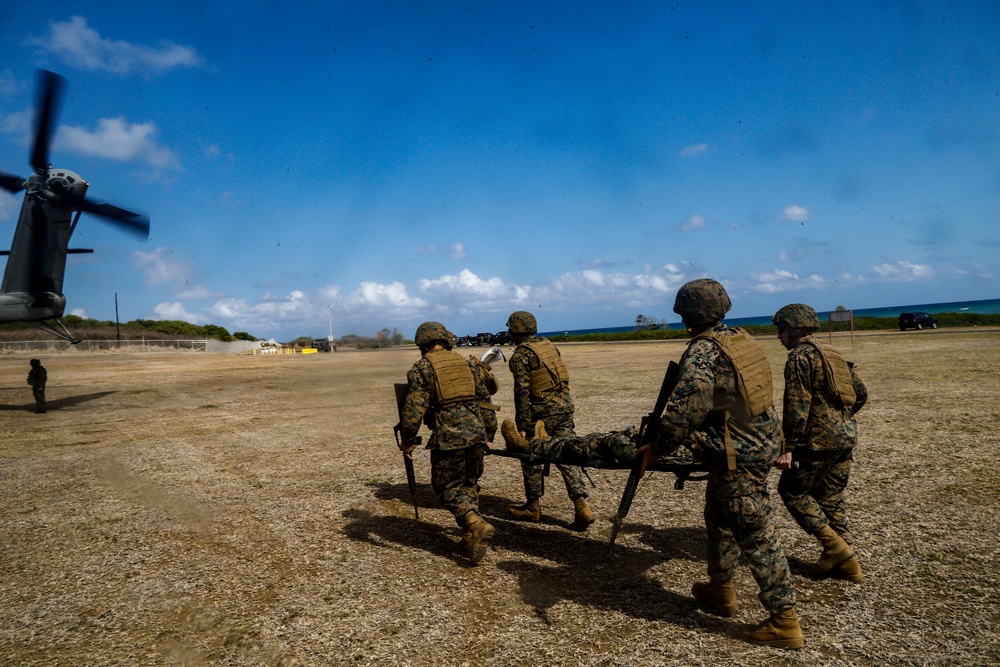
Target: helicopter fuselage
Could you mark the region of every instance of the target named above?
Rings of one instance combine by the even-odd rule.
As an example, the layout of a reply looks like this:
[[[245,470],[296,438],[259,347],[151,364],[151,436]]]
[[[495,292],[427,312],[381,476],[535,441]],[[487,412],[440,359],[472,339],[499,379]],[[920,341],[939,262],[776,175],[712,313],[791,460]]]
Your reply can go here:
[[[0,290],[2,294],[42,294],[49,293],[61,296],[69,241],[74,229],[73,219],[75,210],[61,205],[61,197],[68,191],[82,198],[86,193],[89,183],[70,170],[49,168],[44,176],[36,174],[27,180],[24,198],[11,246]],[[4,311],[0,308],[0,321],[11,321]]]
[[[0,322],[33,322],[59,318],[63,315],[66,303],[65,296],[56,294],[43,292],[39,293],[17,292],[0,294]]]

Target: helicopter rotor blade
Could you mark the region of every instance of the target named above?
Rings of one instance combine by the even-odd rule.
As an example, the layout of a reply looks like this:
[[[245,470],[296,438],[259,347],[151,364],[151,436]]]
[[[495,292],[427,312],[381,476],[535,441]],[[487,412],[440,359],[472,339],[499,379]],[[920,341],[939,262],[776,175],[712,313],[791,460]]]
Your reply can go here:
[[[34,145],[31,158],[31,164],[36,173],[43,173],[48,167],[48,153],[58,110],[66,80],[62,77],[52,72],[45,70],[39,70],[39,96],[37,104],[37,122]]]
[[[150,225],[148,217],[141,214],[126,210],[111,204],[89,200],[71,193],[67,192],[61,195],[61,205],[79,211],[97,216],[129,233],[146,240],[148,239]]]
[[[25,183],[25,179],[20,177],[2,172],[0,172],[0,187],[13,193],[16,193],[24,189]]]

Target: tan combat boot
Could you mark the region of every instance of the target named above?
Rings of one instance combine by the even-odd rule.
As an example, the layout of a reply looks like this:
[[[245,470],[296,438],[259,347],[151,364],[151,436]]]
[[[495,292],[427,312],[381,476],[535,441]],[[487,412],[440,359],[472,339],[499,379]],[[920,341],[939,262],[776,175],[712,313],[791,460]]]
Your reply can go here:
[[[518,506],[512,506],[508,508],[511,515],[517,519],[536,523],[541,521],[540,500],[537,499],[528,501],[524,505]]]
[[[863,579],[863,574],[860,565],[856,556],[840,564],[834,568],[829,572],[829,576],[839,579],[850,581],[854,583],[860,583]]]
[[[803,647],[805,643],[796,613],[792,607],[773,614],[767,619],[756,625],[748,625],[743,627],[740,632],[741,636],[746,640],[757,645],[789,649],[797,649]]]
[[[534,432],[534,439],[548,440],[551,439],[545,428],[544,421],[540,420],[536,422]]]
[[[692,587],[692,596],[710,611],[724,617],[732,617],[738,610],[739,606],[732,580],[725,581],[695,582]]]
[[[488,549],[484,541],[491,539],[495,532],[494,527],[472,511],[465,518],[466,528],[462,538],[462,544],[473,565],[479,563],[485,556]]]
[[[579,532],[586,531],[591,524],[596,520],[591,509],[584,496],[580,496],[574,499],[575,513],[574,521],[570,524],[569,529]]]
[[[816,535],[823,547],[823,551],[817,561],[811,566],[810,573],[814,576],[823,575],[836,566],[850,559],[855,555],[851,547],[828,525],[821,529]]]
[[[501,432],[508,450],[521,451],[529,451],[529,443],[519,432],[515,423],[512,419],[508,418],[503,421],[501,428]]]

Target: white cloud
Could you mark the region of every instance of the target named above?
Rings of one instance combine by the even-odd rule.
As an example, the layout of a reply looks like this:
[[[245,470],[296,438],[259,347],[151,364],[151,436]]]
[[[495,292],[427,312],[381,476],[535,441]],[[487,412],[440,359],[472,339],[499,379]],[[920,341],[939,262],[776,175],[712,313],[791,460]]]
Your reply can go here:
[[[147,285],[165,284],[173,282],[183,284],[188,283],[190,272],[186,265],[172,256],[172,252],[163,247],[158,247],[152,252],[137,251],[133,253],[132,264],[143,272]]]
[[[682,149],[678,154],[682,157],[697,157],[706,153],[708,149],[708,143],[702,143],[700,144],[690,145]]]
[[[491,297],[499,297],[511,291],[498,276],[484,281],[468,269],[464,269],[456,275],[446,275],[436,279],[422,279],[417,283],[422,292],[441,296],[447,295],[456,296]]]
[[[28,43],[53,53],[66,63],[79,69],[88,70],[101,70],[123,75],[135,73],[159,73],[182,67],[204,67],[204,60],[194,48],[164,40],[156,47],[134,44],[121,40],[112,40],[104,38],[95,30],[89,27],[83,17],[76,16],[67,21],[50,24],[50,32],[47,36],[29,39]]]
[[[689,217],[682,225],[682,230],[686,232],[704,228],[707,222],[703,216],[695,214]]]
[[[873,267],[873,270],[881,277],[894,281],[912,282],[931,278],[934,274],[933,269],[926,265],[912,263],[904,261],[899,261],[894,264],[884,263]]]
[[[790,205],[783,208],[780,218],[784,220],[798,222],[804,222],[810,219],[810,214],[806,207],[798,205]]]
[[[428,303],[418,297],[411,297],[403,283],[397,281],[387,284],[383,284],[372,282],[363,282],[347,299],[347,305],[351,308],[359,308],[367,310],[387,308],[393,309],[412,310],[428,307]]]
[[[75,316],[86,319],[87,315],[85,309],[79,308],[71,309],[69,314]]]
[[[601,258],[593,258],[589,260],[579,260],[574,263],[581,268],[605,269],[618,266],[626,266],[632,264],[632,261],[628,259],[614,260],[609,260]]]
[[[441,254],[446,252],[452,259],[463,260],[467,258],[467,251],[464,243],[458,242],[452,244],[446,249],[439,246],[433,243],[428,244],[424,246],[418,246],[413,250],[418,254]]]
[[[782,292],[809,289],[828,289],[833,282],[848,283],[854,283],[863,281],[859,277],[844,273],[835,281],[817,274],[811,274],[804,276],[785,270],[779,269],[771,272],[751,272],[746,291],[769,294],[773,294]]]
[[[797,275],[788,271],[782,270],[778,270],[771,272],[751,273],[751,279],[753,283],[750,288],[753,291],[764,293],[776,293],[796,289],[801,287],[802,279]]]
[[[201,321],[214,323],[233,331],[244,330],[270,336],[272,332],[300,328],[306,330],[310,327],[317,328],[322,308],[297,289],[285,295],[265,294],[253,305],[244,300],[230,297],[220,299],[202,311]]]
[[[646,266],[641,273],[605,272],[593,269],[563,274],[549,288],[535,288],[554,304],[586,303],[592,307],[611,307],[622,304],[636,304],[647,303],[651,300],[660,300],[674,293],[687,279],[684,273],[674,264],[668,264],[661,267]]]
[[[152,319],[163,320],[178,320],[200,325],[207,323],[207,320],[201,315],[187,311],[181,303],[177,302],[163,302],[154,307]]]
[[[32,125],[34,112],[31,109],[0,116],[0,132],[7,134],[16,135],[25,145],[29,144],[31,135],[33,131]],[[25,163],[30,162],[27,151],[25,152]]]
[[[197,300],[218,299],[225,295],[221,293],[210,290],[207,286],[201,285],[187,286],[176,294],[178,298],[190,300]]]
[[[158,144],[156,138],[157,129],[154,123],[130,123],[120,118],[100,119],[96,131],[90,131],[78,126],[61,126],[55,138],[59,148],[75,151],[81,154],[111,159],[122,162],[140,161],[158,169],[180,169],[180,162],[171,150]]]

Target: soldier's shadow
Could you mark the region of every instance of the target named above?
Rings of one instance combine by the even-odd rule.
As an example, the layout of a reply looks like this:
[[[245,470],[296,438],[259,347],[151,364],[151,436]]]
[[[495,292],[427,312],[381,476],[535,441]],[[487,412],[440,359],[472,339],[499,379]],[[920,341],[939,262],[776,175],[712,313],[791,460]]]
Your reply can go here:
[[[102,398],[109,395],[116,393],[116,391],[105,391],[88,394],[55,398],[50,398],[46,400],[46,410],[50,411],[74,407],[81,404]],[[0,411],[35,411],[36,405],[33,400],[31,403],[27,403],[15,405],[0,405]]]
[[[660,528],[644,525],[630,526],[628,540],[620,539],[612,554],[606,539],[590,538],[583,534],[547,529],[534,524],[490,518],[498,529],[493,542],[507,551],[520,552],[529,557],[554,561],[556,565],[543,565],[527,560],[510,559],[497,563],[497,568],[517,576],[522,600],[531,606],[538,617],[549,624],[549,609],[566,600],[588,607],[613,611],[637,619],[666,621],[678,626],[727,635],[735,635],[736,624],[730,621],[697,613],[698,605],[694,599],[665,588],[661,582],[647,573],[655,567],[676,558],[704,561],[705,529],[692,527]]]
[[[540,525],[512,520],[508,512],[509,498],[481,493],[479,500],[481,514],[511,537],[505,548],[535,556],[557,561],[566,549],[580,549],[582,539],[593,553],[606,558],[609,554],[608,543],[596,537],[594,528],[585,533],[544,531],[545,539],[540,539],[538,526],[557,526],[568,529],[570,523],[543,513]],[[704,527],[655,528],[649,525],[626,522],[618,537],[615,553],[623,555],[619,560],[628,560],[633,569],[638,566],[647,569],[661,562],[677,558],[698,562],[703,561],[708,550]],[[417,484],[415,498],[410,496],[408,485],[372,482],[368,485],[376,499],[397,501],[408,506],[415,504],[419,510],[440,509],[441,505],[429,484]],[[659,556],[648,564],[635,554],[648,554],[650,550],[629,547],[633,540],[653,549]],[[600,525],[601,518],[593,526]]]
[[[806,561],[794,556],[789,555],[786,547],[785,552],[786,559],[793,575],[800,578],[811,579],[818,579],[811,574],[812,562]]]
[[[381,548],[392,549],[397,545],[424,550],[431,554],[441,556],[453,561],[459,567],[474,567],[460,550],[456,531],[458,527],[440,525],[423,520],[375,513],[363,509],[354,508],[343,511],[343,516],[350,521],[343,527],[343,533],[347,538]]]
[[[370,482],[366,484],[371,490],[374,497],[380,501],[393,500],[398,501],[412,507],[415,502],[419,509],[441,507],[430,484],[417,483],[415,498],[410,496],[407,484],[392,484],[381,482]]]
[[[674,558],[703,562],[707,547],[704,527],[657,528],[644,524],[626,524],[612,556],[603,532],[600,539],[593,533],[578,533],[552,529],[545,524],[565,527],[566,522],[543,518],[542,525],[505,519],[510,500],[499,496],[480,495],[480,509],[498,531],[492,544],[506,552],[557,563],[551,566],[514,558],[496,563],[495,567],[516,576],[521,597],[543,621],[550,622],[549,610],[563,600],[616,612],[635,618],[667,621],[679,626],[728,635],[735,635],[735,623],[696,612],[697,604],[693,598],[677,594],[646,574],[649,570]],[[353,508],[343,514],[351,520],[343,530],[347,537],[384,547],[395,543],[445,556],[461,567],[470,566],[448,527],[396,516],[381,515]],[[375,498],[412,504],[406,484],[373,483]],[[440,507],[429,485],[417,485],[418,508]]]

